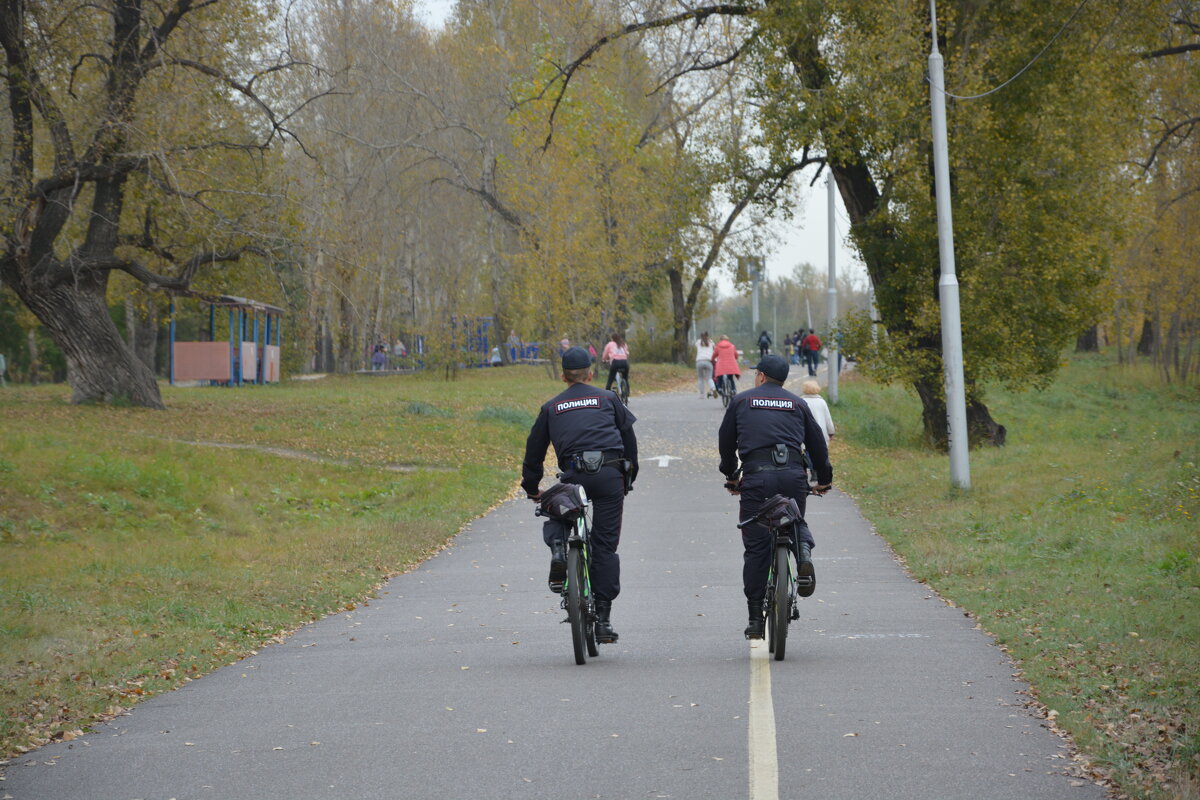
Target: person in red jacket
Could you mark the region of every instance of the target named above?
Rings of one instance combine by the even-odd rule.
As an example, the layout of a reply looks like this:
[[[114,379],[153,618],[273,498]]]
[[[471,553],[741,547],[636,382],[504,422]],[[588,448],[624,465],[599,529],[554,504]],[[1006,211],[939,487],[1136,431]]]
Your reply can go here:
[[[801,347],[807,368],[809,377],[815,377],[817,373],[818,357],[819,352],[822,346],[821,340],[817,337],[812,329],[809,329],[808,333],[803,339],[801,343]]]
[[[733,392],[736,392],[736,377],[740,377],[740,369],[738,365],[737,350],[727,336],[722,335],[714,347],[713,359],[714,367],[714,377],[717,382],[718,389],[723,385],[721,381],[730,381]]]

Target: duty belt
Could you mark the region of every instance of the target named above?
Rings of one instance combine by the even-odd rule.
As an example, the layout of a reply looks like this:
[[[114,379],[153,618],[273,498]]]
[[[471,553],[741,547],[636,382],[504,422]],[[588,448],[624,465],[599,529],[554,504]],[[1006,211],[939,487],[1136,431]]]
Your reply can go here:
[[[584,466],[583,459],[584,453],[581,452],[569,455],[563,462],[560,462],[560,469],[565,471],[569,469],[578,472],[582,472],[586,471]],[[622,451],[601,451],[603,460],[600,465],[601,467],[606,466],[619,465],[624,459],[624,455]]]
[[[773,446],[754,450],[749,452],[742,458],[743,474],[747,475],[762,471],[772,471],[805,468],[804,452],[787,447],[788,459],[787,464],[779,465],[774,462],[772,455],[775,449]]]

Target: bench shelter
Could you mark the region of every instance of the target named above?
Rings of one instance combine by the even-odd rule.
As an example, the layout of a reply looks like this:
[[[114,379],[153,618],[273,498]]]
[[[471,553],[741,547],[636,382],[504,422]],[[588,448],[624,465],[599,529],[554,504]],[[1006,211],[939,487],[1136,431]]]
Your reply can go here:
[[[173,298],[170,307],[170,383],[202,381],[214,385],[237,386],[244,384],[261,384],[279,382],[280,375],[281,308],[260,301],[228,295],[210,296],[192,295],[208,306],[208,341],[176,341],[176,304]],[[217,340],[218,323],[223,337]]]

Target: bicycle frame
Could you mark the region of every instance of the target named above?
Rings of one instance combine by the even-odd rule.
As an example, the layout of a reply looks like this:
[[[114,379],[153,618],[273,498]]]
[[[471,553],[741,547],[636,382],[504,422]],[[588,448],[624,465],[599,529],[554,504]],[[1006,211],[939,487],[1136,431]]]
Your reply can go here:
[[[590,580],[590,568],[589,527],[586,510],[575,522],[573,527],[569,530],[566,542],[567,548],[578,548],[582,550],[584,574],[585,579],[582,587],[589,618],[594,617],[594,602],[591,591]],[[568,574],[562,591],[563,598],[561,607],[565,609],[567,602],[567,592],[571,576]]]
[[[764,595],[762,602],[762,613],[766,622],[768,647],[776,660],[783,661],[786,652],[787,630],[793,610],[797,608],[799,571],[793,536],[797,519],[790,518],[776,519],[763,518],[768,506],[775,507],[774,502],[769,502],[750,518],[738,523],[739,530],[752,523],[761,523],[766,527],[770,537],[770,558]]]

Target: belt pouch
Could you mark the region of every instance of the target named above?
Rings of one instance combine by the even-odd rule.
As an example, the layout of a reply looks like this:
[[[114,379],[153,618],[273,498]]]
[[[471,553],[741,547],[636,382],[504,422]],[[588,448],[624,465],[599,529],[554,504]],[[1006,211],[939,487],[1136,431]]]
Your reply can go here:
[[[780,467],[787,465],[790,457],[789,450],[785,444],[780,443],[773,446],[771,453],[771,459],[775,466]]]
[[[585,451],[579,454],[579,462],[584,472],[588,474],[595,474],[599,472],[603,465],[604,461],[604,455],[602,451]]]

